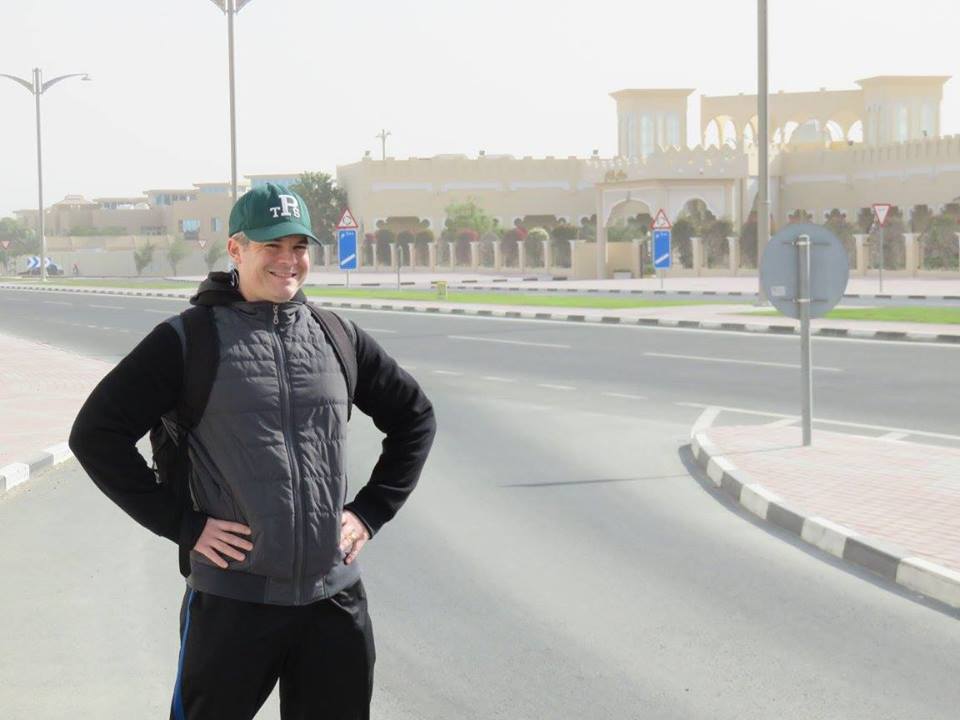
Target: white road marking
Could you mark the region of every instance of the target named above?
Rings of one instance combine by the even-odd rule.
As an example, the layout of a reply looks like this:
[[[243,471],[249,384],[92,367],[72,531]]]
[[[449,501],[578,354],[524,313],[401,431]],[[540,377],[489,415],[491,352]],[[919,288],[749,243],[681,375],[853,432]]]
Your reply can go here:
[[[796,364],[782,363],[725,358],[686,355],[662,353],[646,352],[645,356],[675,359],[681,359],[708,362],[713,362],[737,364],[794,369],[799,370],[800,366]],[[843,369],[831,367],[814,366],[813,370],[828,372],[844,372]]]
[[[610,397],[633,400],[645,400],[648,399],[644,396],[621,393],[611,392],[602,392],[601,394],[605,396]]]
[[[496,376],[482,376],[481,379],[490,381],[497,382],[511,383],[516,382],[516,379],[500,377]]]
[[[367,332],[378,333],[382,333],[395,334],[399,332],[398,330],[368,327],[364,326],[365,327],[361,328]]]
[[[901,432],[890,432],[880,437],[881,440],[895,441],[900,440],[904,438],[909,436],[909,433]]]
[[[860,428],[879,431],[885,431],[891,433],[904,433],[908,435],[912,435],[960,441],[960,436],[948,434],[869,424],[835,420],[814,417],[812,422],[834,425],[842,427]],[[700,408],[717,407],[723,411],[766,417],[790,418],[796,421],[798,416],[780,413],[725,406],[711,406],[700,403],[684,402],[676,402],[675,405],[685,407]]]
[[[768,427],[786,427],[794,424],[800,420],[800,418],[796,416],[779,419],[765,425]]]
[[[147,308],[142,310],[145,312],[159,314],[170,315],[170,311],[169,310],[165,310],[151,309]]]
[[[705,408],[695,422],[691,431],[691,435],[694,435],[707,429],[711,426],[721,411],[721,408],[711,406]]]
[[[452,376],[462,376],[463,374],[462,372],[442,370],[432,370],[431,372],[435,374],[441,375]]]
[[[568,391],[576,390],[576,388],[572,386],[552,384],[546,383],[538,383],[537,386],[538,387],[557,390]]]
[[[121,306],[103,305],[96,304],[92,304],[88,307],[94,308],[101,309],[122,310],[127,309]]]
[[[68,306],[73,306],[74,303],[59,301],[44,300],[43,303],[46,304],[50,304]]]
[[[559,349],[571,349],[570,345],[563,344],[545,343],[511,340],[470,336],[450,335],[447,339],[457,340],[494,343],[535,347],[541,347]]]

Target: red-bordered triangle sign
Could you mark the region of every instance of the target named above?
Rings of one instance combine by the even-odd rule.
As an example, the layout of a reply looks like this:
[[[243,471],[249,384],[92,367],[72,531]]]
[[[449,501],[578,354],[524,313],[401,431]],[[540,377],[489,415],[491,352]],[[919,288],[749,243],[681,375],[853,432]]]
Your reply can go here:
[[[5,249],[9,248],[10,242],[10,240],[3,240],[0,244],[2,244],[3,248]]]
[[[892,207],[892,205],[887,203],[877,203],[872,206],[877,218],[877,220],[881,227],[885,225],[888,214]]]
[[[206,242],[207,241],[203,239],[199,239],[198,242],[198,244],[201,249],[205,248]]]
[[[355,229],[359,227],[348,208],[345,208],[337,225],[337,229]]]
[[[650,226],[652,230],[668,230],[672,228],[672,225],[663,209],[659,209]]]

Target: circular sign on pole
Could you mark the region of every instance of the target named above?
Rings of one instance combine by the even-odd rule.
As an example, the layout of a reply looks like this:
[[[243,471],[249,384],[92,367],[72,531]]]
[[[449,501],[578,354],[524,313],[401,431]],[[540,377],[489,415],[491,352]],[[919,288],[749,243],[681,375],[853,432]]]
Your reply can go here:
[[[807,235],[810,240],[810,318],[821,317],[838,304],[844,293],[849,277],[849,261],[847,251],[834,234],[822,226],[804,223],[788,225],[773,236],[764,252],[760,269],[760,283],[769,300],[779,312],[796,319],[800,319],[800,273],[797,240],[800,235]]]

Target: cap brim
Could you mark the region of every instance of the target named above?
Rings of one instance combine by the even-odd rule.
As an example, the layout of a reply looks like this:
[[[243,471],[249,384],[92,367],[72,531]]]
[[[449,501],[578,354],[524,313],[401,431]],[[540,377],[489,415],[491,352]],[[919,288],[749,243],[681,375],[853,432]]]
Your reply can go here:
[[[316,236],[306,230],[302,224],[291,222],[285,222],[261,228],[244,230],[244,235],[251,240],[258,242],[266,242],[292,235],[301,235],[306,237],[319,245],[320,242]]]

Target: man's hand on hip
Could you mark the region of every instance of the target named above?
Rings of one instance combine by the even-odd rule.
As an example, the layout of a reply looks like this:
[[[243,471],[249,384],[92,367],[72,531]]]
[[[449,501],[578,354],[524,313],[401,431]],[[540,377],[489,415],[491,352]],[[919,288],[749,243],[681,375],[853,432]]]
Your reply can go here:
[[[366,527],[355,514],[348,510],[344,510],[341,520],[340,549],[346,554],[345,563],[349,564],[353,562],[366,542],[370,539],[370,535]]]
[[[240,523],[208,518],[201,534],[193,549],[201,554],[217,566],[224,570],[228,567],[228,563],[221,555],[239,561],[245,560],[245,555],[236,548],[248,551],[253,550],[253,544],[239,535],[251,535],[250,528]]]

